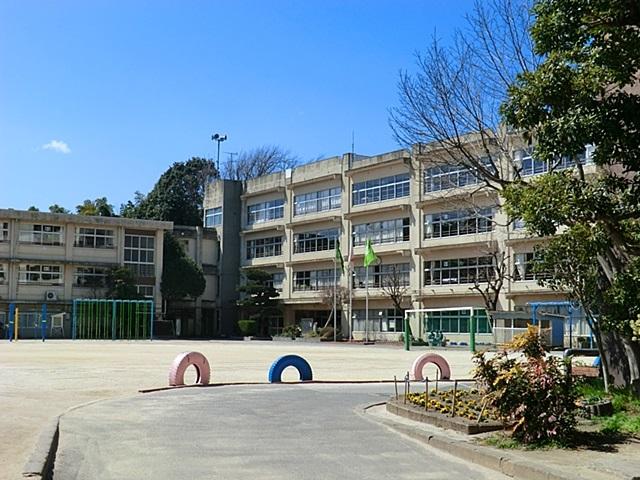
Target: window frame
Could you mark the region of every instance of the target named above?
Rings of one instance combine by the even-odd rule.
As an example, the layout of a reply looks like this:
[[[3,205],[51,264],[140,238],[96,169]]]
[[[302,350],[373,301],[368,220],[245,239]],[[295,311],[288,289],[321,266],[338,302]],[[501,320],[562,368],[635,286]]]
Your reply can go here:
[[[247,205],[247,224],[252,225],[276,220],[284,217],[284,208],[285,198],[276,199],[249,205]]]
[[[410,173],[399,174],[355,183],[352,186],[352,193],[351,198],[352,206],[365,205],[399,198],[408,197],[410,194]]]
[[[222,224],[222,219],[223,215],[222,206],[214,207],[209,209],[205,209],[205,213],[204,224],[205,227],[210,228],[218,226]]]
[[[282,254],[283,236],[276,236],[274,237],[266,237],[246,240],[245,244],[246,250],[246,259],[264,258],[276,256],[281,256]],[[263,253],[260,255],[256,254],[259,250]],[[267,252],[271,250],[271,254]]]
[[[404,242],[410,241],[410,234],[411,224],[410,217],[398,218],[360,224],[352,225],[352,242],[353,246],[362,246],[366,244],[366,239],[370,240],[373,245]]]
[[[296,195],[294,195],[294,216],[299,216],[322,212],[341,208],[342,191],[341,187],[332,187],[332,188]]]

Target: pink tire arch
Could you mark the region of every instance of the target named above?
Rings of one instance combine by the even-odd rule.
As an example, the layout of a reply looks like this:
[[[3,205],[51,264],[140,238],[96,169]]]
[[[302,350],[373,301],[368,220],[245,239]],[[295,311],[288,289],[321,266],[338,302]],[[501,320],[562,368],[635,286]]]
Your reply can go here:
[[[169,386],[179,386],[184,385],[184,374],[188,367],[192,365],[196,368],[197,374],[196,384],[200,384],[205,385],[209,384],[210,378],[210,368],[209,363],[205,356],[198,352],[182,352],[174,360],[171,366],[169,374]]]
[[[426,364],[431,363],[435,364],[438,368],[440,372],[440,379],[447,380],[445,379],[450,379],[451,375],[450,367],[445,358],[437,354],[429,353],[425,353],[417,358],[414,362],[411,368],[411,379],[421,381],[424,379],[422,372]]]

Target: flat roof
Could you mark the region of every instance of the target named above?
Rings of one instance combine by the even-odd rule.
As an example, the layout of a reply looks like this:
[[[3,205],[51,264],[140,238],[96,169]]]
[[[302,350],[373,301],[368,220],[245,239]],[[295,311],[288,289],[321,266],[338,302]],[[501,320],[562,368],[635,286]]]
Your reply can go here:
[[[134,228],[143,228],[161,230],[173,230],[173,222],[167,221],[147,220],[122,217],[91,216],[85,215],[56,213],[7,209],[0,209],[0,219],[13,219],[17,220],[59,223],[69,223],[89,225],[95,225],[118,226]]]

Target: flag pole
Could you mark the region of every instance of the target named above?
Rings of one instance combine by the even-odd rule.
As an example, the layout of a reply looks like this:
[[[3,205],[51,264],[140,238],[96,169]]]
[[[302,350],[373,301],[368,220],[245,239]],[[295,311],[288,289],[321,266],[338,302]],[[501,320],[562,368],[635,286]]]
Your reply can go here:
[[[334,344],[337,340],[337,334],[336,330],[337,324],[337,305],[336,307],[337,299],[337,259],[334,254],[334,269],[333,300],[333,338]]]
[[[353,314],[352,310],[353,304],[352,292],[354,277],[353,272],[350,264],[348,268],[348,272],[349,278],[348,277],[349,297],[349,341],[352,342],[353,340]]]
[[[365,342],[369,342],[369,329],[368,331],[369,323],[369,267],[370,266],[366,265],[365,270],[365,328]]]

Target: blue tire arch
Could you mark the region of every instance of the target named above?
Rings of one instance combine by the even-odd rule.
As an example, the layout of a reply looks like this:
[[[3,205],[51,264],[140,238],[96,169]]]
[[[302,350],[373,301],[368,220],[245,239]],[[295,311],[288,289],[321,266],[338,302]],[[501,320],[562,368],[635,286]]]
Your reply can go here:
[[[311,367],[305,359],[297,355],[284,355],[274,361],[269,369],[268,380],[271,383],[278,383],[282,381],[281,379],[284,369],[291,366],[297,369],[300,375],[300,381],[311,381],[313,376]]]

